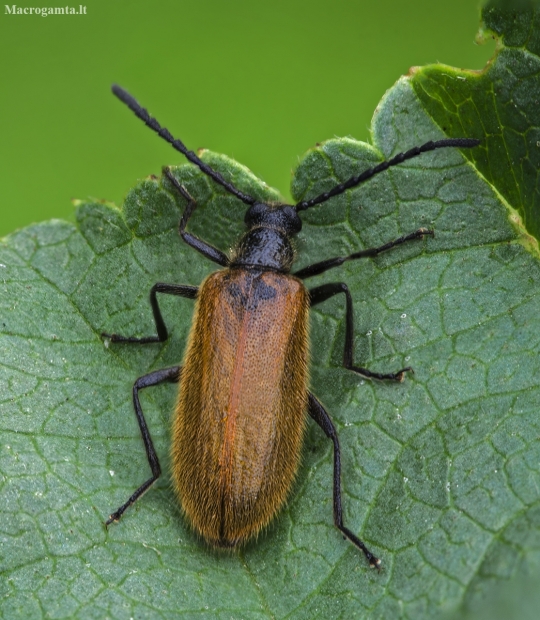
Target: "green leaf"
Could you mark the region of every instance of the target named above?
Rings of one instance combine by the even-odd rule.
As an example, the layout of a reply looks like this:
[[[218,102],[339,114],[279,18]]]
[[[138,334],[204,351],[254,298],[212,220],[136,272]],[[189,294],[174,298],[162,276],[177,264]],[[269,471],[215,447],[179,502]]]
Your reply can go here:
[[[528,239],[537,251],[540,234],[540,193],[539,189],[540,161],[540,89],[538,75],[540,68],[540,12],[538,3],[524,0],[489,3],[483,11],[485,38],[491,33],[501,37],[495,62],[490,64],[481,72],[459,70],[439,65],[422,68],[414,73],[411,83],[417,96],[434,121],[450,136],[464,135],[482,137],[483,145],[465,154],[484,177],[501,195],[514,221],[522,230],[523,235],[534,235]]]
[[[215,266],[180,241],[176,229],[184,204],[166,180],[149,178],[132,188],[121,210],[107,203],[78,203],[77,226],[55,220],[14,233],[0,247],[0,274],[3,280],[0,393],[1,397],[1,617],[110,618],[415,618],[440,617],[441,613],[472,614],[486,597],[497,600],[515,580],[540,570],[540,421],[539,414],[540,270],[535,243],[539,225],[536,144],[540,113],[531,103],[539,92],[537,31],[538,8],[517,16],[492,5],[483,11],[487,26],[503,37],[497,56],[486,72],[476,75],[441,67],[424,68],[401,80],[386,94],[373,119],[373,147],[347,138],[332,140],[306,154],[294,175],[292,190],[296,200],[316,195],[379,161],[425,141],[451,135],[483,138],[482,146],[469,152],[446,149],[420,156],[302,215],[305,226],[297,239],[298,267],[382,243],[424,225],[435,228],[436,238],[404,245],[374,259],[352,262],[307,282],[310,287],[333,280],[347,282],[355,304],[355,363],[383,372],[411,364],[416,372],[400,385],[365,381],[341,367],[344,335],[344,302],[338,297],[312,311],[312,387],[334,420],[341,437],[345,522],[384,561],[379,574],[332,526],[332,449],[316,425],[308,426],[303,461],[289,505],[263,534],[239,553],[219,554],[206,548],[183,522],[166,474],[118,523],[105,530],[102,523],[150,474],[129,394],[135,377],[180,362],[194,306],[189,300],[163,298],[162,308],[172,335],[164,345],[105,345],[101,331],[141,336],[155,333],[147,293],[156,280],[197,285]],[[199,203],[189,230],[224,250],[233,245],[243,228],[244,206],[187,163],[174,172]],[[169,463],[169,426],[177,387],[168,384],[142,392],[142,405],[165,471]],[[277,194],[229,158],[205,152],[203,158],[244,191],[264,200],[278,200]],[[516,616],[525,596],[511,598]],[[497,112],[499,126],[487,125]]]

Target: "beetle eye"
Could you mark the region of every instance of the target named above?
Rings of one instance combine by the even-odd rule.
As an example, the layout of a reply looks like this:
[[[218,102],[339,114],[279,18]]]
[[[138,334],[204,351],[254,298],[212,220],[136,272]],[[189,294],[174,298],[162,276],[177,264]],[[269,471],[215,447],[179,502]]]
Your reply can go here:
[[[264,216],[268,211],[268,206],[263,203],[255,203],[247,209],[244,219],[245,223],[249,228],[255,225],[262,223]]]
[[[293,206],[286,205],[282,208],[282,212],[286,219],[287,225],[287,230],[289,234],[295,234],[299,232],[302,228],[302,221]]]

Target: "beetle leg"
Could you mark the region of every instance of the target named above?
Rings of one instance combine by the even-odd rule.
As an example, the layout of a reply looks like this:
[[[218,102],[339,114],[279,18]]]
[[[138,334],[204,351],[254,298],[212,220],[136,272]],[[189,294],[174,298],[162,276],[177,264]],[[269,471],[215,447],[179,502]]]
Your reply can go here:
[[[340,293],[344,293],[346,298],[346,327],[344,351],[343,362],[344,367],[357,373],[367,378],[373,378],[383,380],[403,381],[405,372],[412,372],[412,367],[406,367],[394,373],[376,373],[364,368],[358,367],[353,365],[353,348],[354,340],[353,307],[352,299],[349,289],[345,283],[328,283],[310,290],[310,305],[313,306],[324,301],[333,296]]]
[[[308,266],[292,274],[301,279],[316,276],[332,268],[339,266],[348,261],[366,257],[373,257],[387,250],[412,240],[422,239],[426,235],[434,236],[434,231],[426,228],[420,228],[408,235],[404,235],[381,246],[360,251],[347,256],[337,257],[325,260]]]
[[[157,332],[158,336],[152,336],[139,338],[135,337],[126,337],[116,334],[101,333],[101,336],[111,340],[111,342],[131,343],[137,343],[142,344],[160,342],[167,340],[168,336],[168,331],[164,322],[157,300],[156,293],[162,293],[180,296],[191,299],[196,299],[198,292],[198,287],[186,285],[179,285],[160,283],[156,283],[152,288],[150,294],[150,300]]]
[[[135,411],[145,448],[149,465],[152,472],[152,476],[134,492],[126,502],[110,515],[104,525],[107,526],[114,522],[119,520],[127,508],[140,498],[159,477],[161,474],[161,469],[158,457],[153,444],[139,401],[138,391],[143,388],[158,385],[165,382],[172,382],[176,383],[180,380],[181,370],[181,366],[175,366],[170,368],[158,370],[138,378],[134,384],[133,389],[133,402]]]
[[[308,392],[308,399],[309,413],[312,418],[322,429],[328,438],[332,440],[334,449],[333,495],[333,508],[334,522],[336,526],[345,537],[364,553],[371,567],[379,569],[381,562],[378,558],[369,551],[364,543],[343,524],[343,514],[341,496],[341,471],[340,448],[337,433],[333,423],[328,414],[316,397],[312,394]]]
[[[197,204],[195,200],[181,183],[176,178],[167,166],[162,170],[178,192],[187,200],[187,204],[181,219],[179,226],[179,234],[186,243],[214,262],[222,266],[228,266],[230,262],[226,254],[222,252],[218,249],[186,231],[187,223],[196,207]]]

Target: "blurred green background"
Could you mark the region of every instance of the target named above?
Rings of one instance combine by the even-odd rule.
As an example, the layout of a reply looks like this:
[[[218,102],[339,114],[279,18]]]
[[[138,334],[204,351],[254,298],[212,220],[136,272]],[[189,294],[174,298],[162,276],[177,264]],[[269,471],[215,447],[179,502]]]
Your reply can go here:
[[[345,134],[368,141],[371,116],[382,95],[410,66],[439,62],[464,68],[481,69],[493,53],[494,43],[475,45],[480,3],[475,0],[377,0],[275,0],[269,1],[223,0],[85,1],[88,14],[77,16],[17,16],[2,14],[0,40],[2,63],[1,138],[0,236],[29,223],[55,217],[73,220],[72,198],[104,198],[119,203],[138,178],[160,173],[161,165],[181,163],[182,157],[148,130],[110,94],[110,83],[117,82],[129,90],[169,129],[191,148],[205,147],[234,157],[288,197],[291,171],[302,154],[317,142]],[[23,5],[40,6],[54,2]]]

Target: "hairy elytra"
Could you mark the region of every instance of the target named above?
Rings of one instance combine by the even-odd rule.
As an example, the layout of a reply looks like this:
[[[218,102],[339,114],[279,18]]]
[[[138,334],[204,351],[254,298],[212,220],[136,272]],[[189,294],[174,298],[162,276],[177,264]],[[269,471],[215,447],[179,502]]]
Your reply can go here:
[[[374,256],[407,242],[434,234],[424,227],[374,248],[364,249],[347,256],[330,258],[291,273],[295,253],[290,239],[302,229],[299,212],[323,203],[395,165],[429,151],[445,147],[475,147],[480,140],[463,138],[427,142],[372,167],[319,195],[294,205],[262,203],[237,188],[166,130],[127,92],[114,84],[111,91],[144,122],[209,177],[248,206],[244,219],[247,229],[230,256],[186,231],[186,227],[197,203],[167,167],[163,170],[174,188],[187,202],[178,228],[183,241],[223,268],[207,277],[199,287],[158,282],[151,288],[150,299],[157,335],[139,338],[103,333],[103,337],[117,343],[151,344],[165,341],[169,336],[157,299],[157,293],[186,297],[197,301],[183,365],[154,371],[137,379],[133,387],[133,403],[152,474],[107,520],[106,525],[119,520],[127,508],[140,498],[161,474],[161,468],[139,401],[139,390],[165,382],[177,382],[179,389],[172,430],[172,478],[182,509],[194,529],[216,548],[236,548],[258,533],[277,513],[286,500],[298,468],[307,413],[334,444],[333,486],[333,522],[343,536],[364,553],[371,567],[380,567],[380,561],[343,522],[341,491],[341,463],[339,442],[331,417],[308,388],[308,309],[340,293],[345,297],[346,327],[343,366],[361,376],[381,380],[402,381],[409,367],[390,373],[376,373],[353,364],[353,300],[346,283],[334,282],[307,289],[302,281],[349,261]]]
[[[296,473],[301,447],[307,398],[307,349],[309,296],[302,283],[293,277],[270,271],[259,272],[245,269],[227,269],[213,274],[201,284],[196,312],[185,358],[172,436],[172,456],[175,487],[188,519],[206,540],[216,546],[233,547],[244,542],[270,520],[285,500]]]

